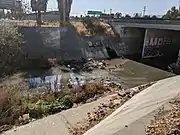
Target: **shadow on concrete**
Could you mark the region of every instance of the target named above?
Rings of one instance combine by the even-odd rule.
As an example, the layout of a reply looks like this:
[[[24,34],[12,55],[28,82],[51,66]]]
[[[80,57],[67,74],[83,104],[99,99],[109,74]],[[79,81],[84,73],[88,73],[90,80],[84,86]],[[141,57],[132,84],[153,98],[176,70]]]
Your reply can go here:
[[[170,53],[164,56],[152,58],[147,58],[143,59],[141,56],[141,54],[137,54],[129,56],[124,56],[127,58],[140,63],[150,66],[161,69],[167,71],[169,71],[168,66],[173,63],[176,63],[177,61],[178,55],[178,51],[180,50],[177,50],[172,53]],[[176,74],[180,74],[180,73],[176,72]]]

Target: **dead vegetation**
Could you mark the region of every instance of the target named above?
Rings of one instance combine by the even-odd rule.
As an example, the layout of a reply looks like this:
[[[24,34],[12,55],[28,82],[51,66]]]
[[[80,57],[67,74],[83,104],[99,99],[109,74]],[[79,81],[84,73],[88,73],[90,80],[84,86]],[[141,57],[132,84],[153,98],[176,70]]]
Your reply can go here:
[[[108,104],[100,104],[102,105],[97,107],[99,108],[95,108],[94,111],[95,112],[91,112],[87,113],[87,121],[85,122],[79,123],[78,122],[76,126],[69,128],[69,133],[72,135],[81,135],[83,134],[92,127],[96,125],[108,116],[113,112],[122,104],[124,104],[118,100],[118,103],[115,103],[114,100],[110,100]]]
[[[175,100],[171,102],[172,106],[173,107],[169,110],[165,110],[164,108],[160,109],[157,115],[155,115],[154,120],[152,120],[150,125],[146,127],[146,135],[180,135],[180,98],[176,98]]]
[[[48,93],[50,92],[38,94],[30,93],[28,87],[27,89],[27,85],[22,85],[4,86],[0,88],[0,132],[4,132],[3,131],[8,129],[15,125],[20,125],[28,123],[36,119],[42,118],[42,117],[57,113],[62,111],[73,107],[73,104],[80,104],[95,100],[99,97],[103,95],[105,93],[109,91],[109,90],[100,83],[93,83],[89,84],[86,84],[79,88],[71,89],[58,92],[54,93]]]
[[[0,76],[4,76],[6,74],[10,74],[16,70],[21,64],[22,66],[23,57],[22,59],[23,54],[21,46],[22,46],[23,41],[23,37],[18,31],[17,27],[16,27],[13,25],[0,25]]]
[[[81,30],[81,33],[85,33],[87,35],[94,35],[105,36],[109,35],[114,36],[114,34],[113,30],[110,25],[109,25],[106,23],[100,21],[95,18],[85,17],[87,18],[83,18],[82,23],[85,27],[85,30],[87,31],[82,32]],[[87,32],[89,33],[86,33]]]
[[[72,135],[81,135],[83,134],[91,128],[98,124],[99,123],[111,114],[118,108],[122,105],[127,101],[132,98],[132,97],[140,92],[155,83],[149,83],[144,85],[142,85],[125,91],[121,90],[120,90],[118,94],[110,99],[108,104],[106,104],[102,103],[98,108],[95,108],[93,112],[91,112],[87,113],[87,117],[86,121],[78,123],[77,124],[77,125],[69,127],[69,133]],[[113,86],[115,86],[114,84]]]

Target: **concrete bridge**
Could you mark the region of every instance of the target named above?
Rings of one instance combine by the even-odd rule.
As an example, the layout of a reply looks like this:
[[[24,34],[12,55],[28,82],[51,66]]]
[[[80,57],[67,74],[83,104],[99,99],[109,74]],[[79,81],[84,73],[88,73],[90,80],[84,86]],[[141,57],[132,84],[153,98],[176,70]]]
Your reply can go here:
[[[177,60],[180,47],[180,37],[179,39],[180,31],[180,21],[176,20],[152,20],[132,19],[128,20],[122,19],[113,19],[115,20],[110,20],[109,23],[120,36],[121,41],[127,46],[129,55],[133,54],[137,54],[142,58],[164,57],[165,61],[167,58],[172,60],[171,61]]]
[[[160,19],[156,20],[140,19],[110,19],[112,20],[107,20],[105,21],[111,23],[116,24],[120,24],[125,26],[123,27],[131,27],[135,28],[133,27],[140,28],[149,28],[158,29],[173,30],[180,30],[180,20],[164,20]]]

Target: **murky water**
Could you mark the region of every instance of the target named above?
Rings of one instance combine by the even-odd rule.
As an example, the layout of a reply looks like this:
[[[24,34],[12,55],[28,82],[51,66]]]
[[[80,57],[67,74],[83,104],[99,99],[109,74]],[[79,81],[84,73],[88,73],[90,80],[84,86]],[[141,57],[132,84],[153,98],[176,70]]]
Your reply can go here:
[[[59,83],[66,84],[70,81],[74,82],[76,81],[75,77],[81,78],[81,81],[84,82],[97,79],[106,79],[110,78],[110,79],[120,83],[126,88],[132,87],[146,83],[150,82],[155,81],[173,76],[175,76],[176,75],[153,67],[152,67],[139,63],[129,60],[115,59],[114,60],[110,60],[105,61],[109,64],[106,70],[97,69],[90,73],[91,72],[81,72],[79,73],[65,72],[61,70],[61,67],[52,68],[48,70],[29,70],[22,72],[24,73],[17,74],[8,79],[7,79],[1,84],[16,84],[24,80],[24,79],[28,79],[34,77],[39,77],[43,78],[46,76],[61,75],[61,82]]]
[[[146,83],[159,80],[170,77],[175,76],[175,74],[170,73],[166,71],[152,67],[150,67],[150,66],[135,62],[136,61],[127,60],[123,65],[116,69],[112,70],[111,74],[119,78],[121,78],[120,79],[124,85],[128,87],[132,87]],[[118,60],[116,60],[115,64],[118,64]]]

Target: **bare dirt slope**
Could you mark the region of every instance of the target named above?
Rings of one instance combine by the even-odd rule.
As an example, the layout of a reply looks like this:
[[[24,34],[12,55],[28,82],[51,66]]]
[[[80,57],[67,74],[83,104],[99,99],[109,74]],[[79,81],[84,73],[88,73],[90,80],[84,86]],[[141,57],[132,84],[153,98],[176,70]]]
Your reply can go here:
[[[84,134],[85,135],[100,135],[98,134],[105,135],[130,135],[134,134],[143,135],[145,132],[145,127],[149,122],[152,118],[158,108],[167,103],[172,99],[176,97],[180,92],[179,85],[180,87],[180,76],[176,76],[176,77],[169,78],[158,82],[140,93],[135,96],[118,109],[111,115],[99,124],[94,127]]]

